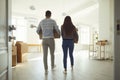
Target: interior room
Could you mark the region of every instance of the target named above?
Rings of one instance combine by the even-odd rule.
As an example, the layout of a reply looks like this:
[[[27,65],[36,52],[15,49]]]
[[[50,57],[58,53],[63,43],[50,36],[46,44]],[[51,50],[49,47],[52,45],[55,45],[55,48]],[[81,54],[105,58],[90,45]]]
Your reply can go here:
[[[52,1],[44,0],[12,0],[12,24],[15,28],[12,33],[12,35],[16,38],[12,40],[13,44],[12,51],[12,66],[13,80],[113,80],[113,70],[114,44],[114,28],[113,30],[114,22],[114,12],[113,14],[114,9],[113,0],[50,0]],[[55,20],[57,23],[59,27],[60,30],[63,23],[65,16],[69,15],[72,19],[72,21],[75,25],[77,27],[79,36],[79,40],[77,44],[73,44],[75,45],[74,52],[75,63],[74,70],[72,71],[71,72],[69,58],[68,56],[68,72],[66,76],[63,72],[63,59],[62,42],[62,38],[55,39],[55,57],[56,67],[57,65],[55,72],[50,69],[48,75],[45,75],[44,72],[43,63],[42,58],[43,60],[42,40],[41,40],[36,32],[36,30],[40,21],[45,18],[45,11],[49,9],[52,13],[52,17],[51,18]],[[50,54],[48,54],[48,58],[49,68],[50,66]]]

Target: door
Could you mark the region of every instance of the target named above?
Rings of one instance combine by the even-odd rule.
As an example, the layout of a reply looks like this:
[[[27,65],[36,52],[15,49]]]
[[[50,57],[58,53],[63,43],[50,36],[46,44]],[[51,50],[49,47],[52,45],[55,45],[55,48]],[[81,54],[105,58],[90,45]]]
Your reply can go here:
[[[120,0],[115,0],[115,25],[114,30],[115,28],[114,32],[115,31],[114,35],[115,37],[114,36],[115,44],[114,42],[115,46],[115,52],[114,57],[115,55],[114,60],[115,60],[114,63],[114,80],[120,80]]]
[[[9,28],[8,29],[8,24],[9,26],[11,22],[9,21],[11,20],[10,16],[11,18],[10,13],[11,12],[10,8],[11,10],[10,3],[12,1],[8,0],[0,0],[0,80],[12,80],[12,73],[11,75],[12,71],[11,62],[12,54],[11,56],[12,52],[11,47],[12,47],[11,42],[9,42],[8,38],[9,40],[8,36],[10,36],[11,32],[8,32]]]

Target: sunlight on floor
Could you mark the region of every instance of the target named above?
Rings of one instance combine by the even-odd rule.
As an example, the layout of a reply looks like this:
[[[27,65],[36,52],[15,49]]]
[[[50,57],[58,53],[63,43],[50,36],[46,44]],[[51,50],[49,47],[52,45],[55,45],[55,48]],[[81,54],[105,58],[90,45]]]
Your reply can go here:
[[[51,65],[50,54],[48,54],[48,75],[45,75],[44,73],[43,56],[42,58],[43,54],[41,53],[28,53],[27,59],[26,61],[22,63],[18,63],[16,67],[14,68],[13,69],[13,80],[114,80],[112,79],[113,77],[113,62],[108,60],[102,61],[90,59],[89,60],[88,51],[78,51],[80,52],[74,51],[74,61],[75,61],[74,65],[74,69],[75,70],[71,71],[70,60],[68,55],[67,65],[68,71],[67,70],[67,75],[64,75],[63,70],[64,70],[63,65],[63,53],[60,52],[56,53],[55,51],[55,62],[56,66],[57,66],[55,71],[52,71],[51,69]]]

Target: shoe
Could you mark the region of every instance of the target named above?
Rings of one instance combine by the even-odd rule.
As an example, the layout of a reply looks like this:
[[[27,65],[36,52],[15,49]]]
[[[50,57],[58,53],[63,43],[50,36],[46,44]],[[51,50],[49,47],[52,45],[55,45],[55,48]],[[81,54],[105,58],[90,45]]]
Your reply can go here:
[[[45,70],[45,74],[48,74],[48,70]]]
[[[71,66],[72,71],[73,70],[73,66]]]
[[[52,68],[52,70],[55,70],[56,69],[56,65],[55,64]]]
[[[64,70],[63,73],[66,74],[67,74],[67,70]]]

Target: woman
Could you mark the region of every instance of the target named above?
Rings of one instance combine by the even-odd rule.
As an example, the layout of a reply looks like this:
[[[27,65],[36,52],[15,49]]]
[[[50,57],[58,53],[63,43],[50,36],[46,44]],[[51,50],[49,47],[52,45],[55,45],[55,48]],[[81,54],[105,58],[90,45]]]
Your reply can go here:
[[[76,31],[76,29],[71,20],[71,17],[70,16],[66,16],[64,20],[64,22],[62,26],[61,27],[61,34],[63,39],[62,44],[63,54],[64,52],[63,57],[63,61],[64,69],[64,73],[67,73],[67,55],[69,51],[69,55],[71,64],[71,68],[73,69],[74,61],[73,53],[74,47],[74,42],[73,37],[74,39],[74,34]]]

